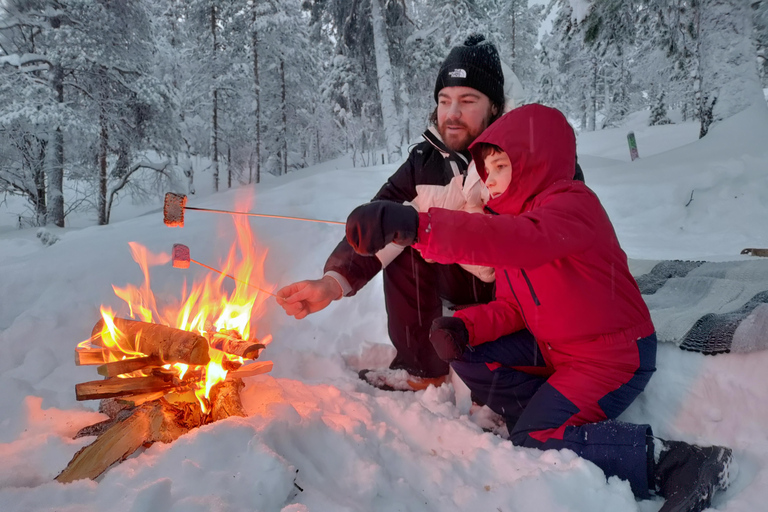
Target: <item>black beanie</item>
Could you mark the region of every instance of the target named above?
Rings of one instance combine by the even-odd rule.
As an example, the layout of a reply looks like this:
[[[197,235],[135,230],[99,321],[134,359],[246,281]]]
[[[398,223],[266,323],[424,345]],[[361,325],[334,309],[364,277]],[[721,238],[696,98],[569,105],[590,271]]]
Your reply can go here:
[[[504,105],[504,78],[500,59],[496,47],[485,39],[484,35],[474,34],[468,37],[462,45],[452,48],[442,65],[439,72],[435,87],[434,96],[437,102],[439,93],[444,87],[463,86],[473,88],[487,95],[492,103],[498,105]]]

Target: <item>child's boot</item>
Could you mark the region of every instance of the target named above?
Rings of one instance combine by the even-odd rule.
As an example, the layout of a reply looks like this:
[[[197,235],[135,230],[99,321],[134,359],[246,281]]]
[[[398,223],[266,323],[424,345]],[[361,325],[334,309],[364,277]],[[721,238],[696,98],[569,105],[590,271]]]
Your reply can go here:
[[[659,512],[700,512],[710,507],[714,491],[726,489],[729,483],[729,468],[732,458],[732,449],[718,446],[702,447],[677,441],[666,441],[656,438],[653,441],[656,448],[656,454],[653,475],[658,494],[664,497],[666,501]]]

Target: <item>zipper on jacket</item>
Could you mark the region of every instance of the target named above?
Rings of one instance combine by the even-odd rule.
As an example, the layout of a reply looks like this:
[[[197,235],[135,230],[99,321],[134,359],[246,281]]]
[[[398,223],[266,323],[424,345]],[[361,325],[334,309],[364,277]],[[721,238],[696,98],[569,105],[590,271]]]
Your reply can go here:
[[[535,305],[540,306],[541,305],[539,300],[534,290],[531,282],[526,273],[524,269],[520,269],[523,276],[526,282],[530,292]]]
[[[521,268],[521,272],[526,282],[532,297],[533,301],[536,306],[541,306],[540,302],[533,288],[532,284],[525,271]],[[499,213],[495,211],[486,205],[484,206],[484,210],[493,215],[499,215]],[[511,282],[506,270],[505,269],[505,274],[509,284],[511,290],[512,288]],[[514,296],[517,301],[517,297],[513,289],[512,292]],[[518,300],[518,304],[522,309],[522,307]]]
[[[537,342],[530,327],[519,299],[518,298],[511,283],[511,280],[506,269],[505,268],[504,273],[511,291],[519,307],[520,311],[524,324],[528,330],[534,338],[533,343],[533,354],[534,356],[533,365],[537,367],[538,359],[538,349]]]

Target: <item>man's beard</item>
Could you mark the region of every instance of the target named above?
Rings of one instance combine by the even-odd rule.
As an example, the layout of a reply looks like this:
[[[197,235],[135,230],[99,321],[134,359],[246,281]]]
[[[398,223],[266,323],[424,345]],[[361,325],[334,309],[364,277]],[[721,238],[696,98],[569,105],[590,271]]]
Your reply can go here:
[[[482,133],[489,123],[490,115],[487,115],[478,131],[470,131],[464,122],[459,121],[445,122],[438,124],[437,128],[445,145],[450,149],[454,151],[461,151],[466,150],[473,141]],[[448,134],[446,128],[451,126],[462,127],[465,131],[455,134]]]

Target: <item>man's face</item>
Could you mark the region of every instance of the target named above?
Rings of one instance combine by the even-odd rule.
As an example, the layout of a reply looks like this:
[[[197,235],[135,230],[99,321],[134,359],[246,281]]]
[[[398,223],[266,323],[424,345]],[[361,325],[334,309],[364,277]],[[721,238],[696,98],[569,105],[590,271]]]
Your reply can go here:
[[[487,175],[485,180],[485,184],[492,198],[498,197],[507,190],[511,182],[512,175],[511,162],[506,152],[497,153],[489,154],[485,159],[484,164]]]
[[[495,113],[495,108],[486,95],[472,88],[460,86],[442,88],[438,95],[437,118],[437,128],[444,142],[451,150],[458,151],[465,150],[483,131],[489,124],[490,119]]]

